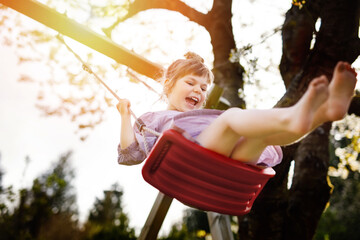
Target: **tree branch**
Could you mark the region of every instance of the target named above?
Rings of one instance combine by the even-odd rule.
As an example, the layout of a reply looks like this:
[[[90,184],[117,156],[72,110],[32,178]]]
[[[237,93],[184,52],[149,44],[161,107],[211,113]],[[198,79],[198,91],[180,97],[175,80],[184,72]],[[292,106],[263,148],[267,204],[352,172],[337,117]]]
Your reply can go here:
[[[355,96],[353,98],[348,111],[348,114],[355,114],[355,115],[360,117],[360,92],[357,92],[359,93]]]
[[[103,28],[103,32],[111,39],[111,34],[113,29],[120,23],[132,17],[140,12],[152,9],[164,9],[178,12],[189,19],[189,20],[197,23],[205,27],[206,21],[206,15],[190,7],[182,1],[178,0],[136,0],[129,5],[128,13],[124,16],[117,19],[112,25],[107,28]]]
[[[319,10],[320,8],[316,1],[310,1],[301,9],[293,5],[290,10],[286,13],[286,17],[283,26],[282,34],[283,46],[283,54],[280,65],[280,71],[286,87],[288,88],[291,82],[303,66],[307,60],[310,52],[311,42],[315,28],[316,21],[319,16]]]
[[[137,0],[130,4],[130,5],[128,13],[122,20],[123,21],[129,18],[130,18],[140,12],[143,11],[151,9],[164,9],[181,13],[183,16],[188,17],[190,21],[193,21],[201,25],[205,24],[204,23],[204,19],[206,15],[198,11],[179,0]]]

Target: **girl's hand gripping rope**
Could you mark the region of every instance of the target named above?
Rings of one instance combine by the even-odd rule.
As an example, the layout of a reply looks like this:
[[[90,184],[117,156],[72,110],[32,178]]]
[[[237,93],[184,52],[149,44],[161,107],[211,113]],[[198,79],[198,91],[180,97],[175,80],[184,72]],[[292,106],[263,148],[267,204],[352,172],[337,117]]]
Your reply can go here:
[[[123,149],[129,146],[134,142],[135,142],[135,137],[131,122],[131,112],[130,107],[131,105],[129,100],[127,99],[119,99],[119,103],[117,104],[117,108],[121,116],[121,125],[120,144],[122,149]]]
[[[122,117],[129,116],[130,116],[131,112],[130,111],[131,104],[129,100],[127,99],[120,99],[117,105],[117,108],[119,112]]]

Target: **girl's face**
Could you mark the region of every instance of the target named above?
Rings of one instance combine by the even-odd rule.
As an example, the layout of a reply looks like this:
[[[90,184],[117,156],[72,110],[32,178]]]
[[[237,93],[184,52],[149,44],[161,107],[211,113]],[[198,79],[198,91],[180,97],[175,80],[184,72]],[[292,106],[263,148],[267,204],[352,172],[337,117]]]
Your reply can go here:
[[[204,102],[205,102],[208,85],[208,80],[206,77],[202,77],[193,75],[187,75],[177,80],[175,84],[168,94],[168,110],[175,110],[183,112],[202,108]]]

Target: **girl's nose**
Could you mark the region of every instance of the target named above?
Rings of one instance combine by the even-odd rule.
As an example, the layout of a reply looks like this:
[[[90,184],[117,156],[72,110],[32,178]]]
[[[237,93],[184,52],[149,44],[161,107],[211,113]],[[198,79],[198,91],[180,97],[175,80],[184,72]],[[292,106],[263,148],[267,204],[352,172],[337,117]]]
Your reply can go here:
[[[200,93],[201,92],[201,88],[198,86],[194,86],[194,87],[193,91],[197,93]]]

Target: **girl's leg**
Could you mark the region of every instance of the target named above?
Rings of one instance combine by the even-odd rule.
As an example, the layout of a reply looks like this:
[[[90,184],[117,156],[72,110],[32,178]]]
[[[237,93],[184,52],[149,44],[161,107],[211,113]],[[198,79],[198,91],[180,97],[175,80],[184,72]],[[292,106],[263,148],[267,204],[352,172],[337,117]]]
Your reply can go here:
[[[329,96],[327,100],[319,107],[314,116],[314,119],[310,131],[316,128],[325,122],[332,121],[336,121],[341,119],[345,116],[347,112],[352,98],[354,93],[354,89],[356,84],[356,72],[351,68],[350,64],[343,62],[339,62],[336,66],[334,70],[333,77],[329,85]],[[303,136],[289,132],[284,132],[276,134],[266,137],[264,140],[267,145],[286,145],[297,140]],[[324,75],[319,78],[326,78]]]
[[[347,112],[353,95],[356,82],[356,73],[348,63],[340,62],[335,66],[333,77],[329,86],[329,98],[319,107],[314,116],[313,122],[310,131],[311,131],[323,123],[329,121],[334,121],[342,119]],[[256,159],[262,152],[261,146],[264,148],[269,145],[286,145],[296,141],[303,137],[302,134],[286,131],[275,134],[258,138],[244,138],[240,139],[235,147],[231,157],[235,159]],[[327,79],[323,76],[319,78]]]
[[[342,118],[346,113],[352,97],[356,82],[356,74],[349,64],[340,62],[336,67],[334,71],[334,75],[331,83],[327,89],[327,79],[324,77],[317,78],[312,81],[307,91],[297,104],[289,108],[262,110],[230,110],[226,112],[212,124],[198,137],[198,141],[203,145],[215,151],[236,159],[247,161],[255,159],[259,156],[267,145],[287,145],[301,138],[306,134],[324,122],[338,120]]]
[[[294,134],[302,136],[310,131],[312,126],[314,116],[317,110],[324,102],[328,96],[328,82],[323,78],[318,78],[311,83],[307,91],[297,104],[291,107],[285,108],[278,108],[262,110],[244,110],[236,108],[229,109],[220,116],[207,128],[198,136],[197,140],[204,146],[221,154],[229,156],[237,145],[240,138],[247,139],[263,139],[269,136],[285,132],[290,132]],[[252,152],[257,153],[240,157],[244,160],[250,160],[259,152],[261,153],[266,146],[265,144],[257,144],[252,147]]]

